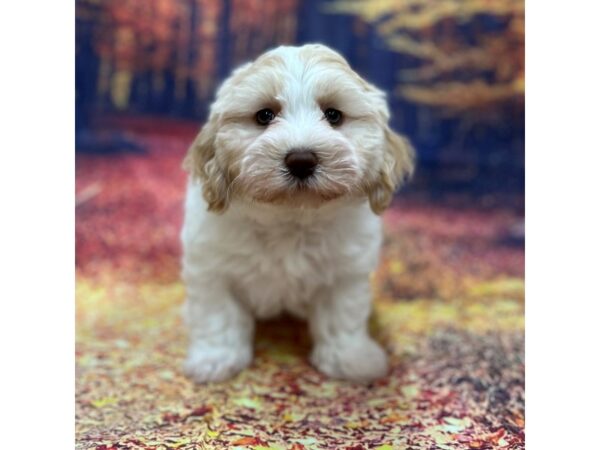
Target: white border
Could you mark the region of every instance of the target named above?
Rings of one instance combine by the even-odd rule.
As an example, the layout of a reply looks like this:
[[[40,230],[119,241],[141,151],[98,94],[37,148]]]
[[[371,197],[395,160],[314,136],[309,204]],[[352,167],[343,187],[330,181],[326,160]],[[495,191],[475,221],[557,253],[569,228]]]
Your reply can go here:
[[[575,450],[598,447],[596,435],[600,418],[599,405],[600,364],[598,310],[600,299],[600,163],[599,62],[600,46],[598,5],[593,2],[550,2],[529,0],[526,5],[526,444],[528,450]]]
[[[74,22],[74,2],[26,1],[0,3],[0,108],[2,112],[0,160],[1,231],[0,236],[1,272],[0,335],[1,349],[0,392],[2,416],[2,448],[74,448]]]

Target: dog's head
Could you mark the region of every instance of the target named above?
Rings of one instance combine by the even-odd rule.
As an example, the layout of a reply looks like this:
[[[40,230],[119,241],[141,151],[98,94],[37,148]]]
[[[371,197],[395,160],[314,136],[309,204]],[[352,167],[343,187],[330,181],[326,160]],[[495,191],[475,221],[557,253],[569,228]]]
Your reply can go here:
[[[280,47],[239,68],[223,83],[211,108],[209,118],[186,156],[185,167],[203,182],[203,192],[210,211],[223,212],[234,197],[251,201],[317,206],[327,201],[344,196],[352,197],[367,196],[374,213],[380,213],[390,204],[395,188],[413,172],[414,152],[408,141],[391,130],[388,125],[389,114],[384,93],[365,81],[352,70],[342,56],[323,45],[307,45],[300,47]]]

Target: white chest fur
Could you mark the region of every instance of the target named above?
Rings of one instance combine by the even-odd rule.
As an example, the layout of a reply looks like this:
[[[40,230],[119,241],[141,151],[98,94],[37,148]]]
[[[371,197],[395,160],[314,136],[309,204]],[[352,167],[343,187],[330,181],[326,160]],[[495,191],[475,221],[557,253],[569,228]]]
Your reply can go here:
[[[381,220],[371,212],[366,203],[335,205],[322,210],[282,211],[272,207],[232,205],[224,215],[218,215],[207,212],[198,187],[190,184],[186,204],[186,215],[182,236],[184,247],[184,277],[188,286],[192,280],[210,282],[218,278],[228,285],[235,297],[249,308],[255,316],[262,318],[277,315],[284,310],[303,317],[312,299],[345,277],[365,276],[376,267],[381,237]]]

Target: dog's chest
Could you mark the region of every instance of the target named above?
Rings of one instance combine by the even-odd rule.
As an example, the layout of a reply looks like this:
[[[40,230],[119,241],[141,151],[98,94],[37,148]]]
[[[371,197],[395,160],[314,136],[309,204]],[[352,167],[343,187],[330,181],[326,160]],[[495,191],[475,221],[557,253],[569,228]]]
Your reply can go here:
[[[241,269],[233,282],[236,295],[242,301],[259,317],[270,317],[285,311],[301,316],[305,316],[310,301],[321,291],[334,283],[336,272],[336,261],[340,259],[343,243],[339,234],[329,230],[289,225],[291,226],[265,230],[256,230],[247,237],[252,241],[244,243],[245,251],[243,255],[239,255],[237,263]]]

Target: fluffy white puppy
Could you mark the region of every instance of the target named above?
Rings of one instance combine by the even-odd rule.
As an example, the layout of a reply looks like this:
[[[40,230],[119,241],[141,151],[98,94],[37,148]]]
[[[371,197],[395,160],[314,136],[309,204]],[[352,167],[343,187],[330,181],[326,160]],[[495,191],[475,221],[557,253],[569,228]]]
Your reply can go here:
[[[183,229],[183,277],[188,295],[183,314],[189,330],[190,345],[184,371],[198,383],[227,379],[252,363],[254,318],[268,318],[285,311],[308,320],[314,345],[310,359],[315,368],[332,377],[365,382],[387,374],[386,353],[367,333],[371,299],[369,275],[376,268],[382,236],[380,213],[389,205],[396,187],[413,171],[413,151],[408,141],[388,128],[389,114],[384,93],[359,77],[339,54],[320,44],[297,47],[280,47],[235,70],[218,91],[207,122],[190,149],[184,165],[190,171]]]

